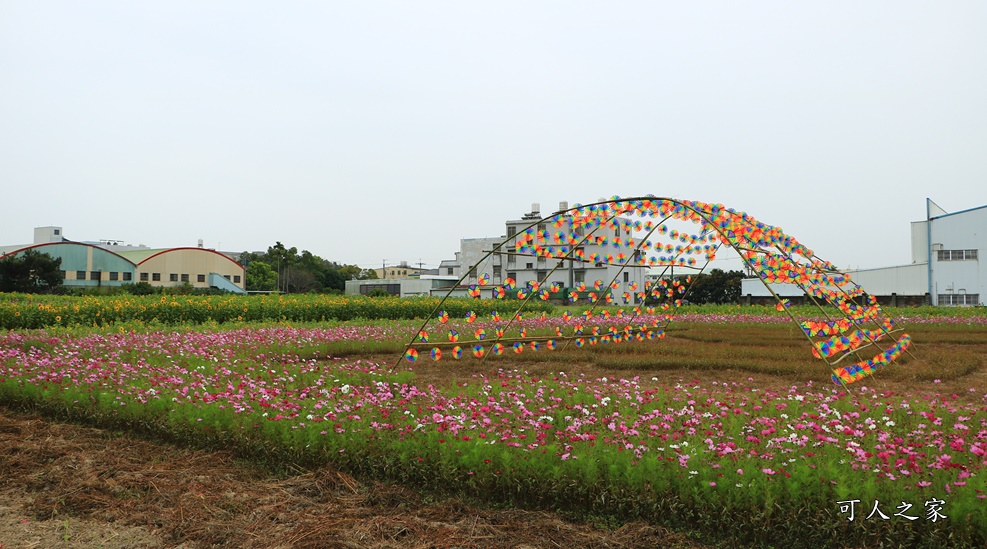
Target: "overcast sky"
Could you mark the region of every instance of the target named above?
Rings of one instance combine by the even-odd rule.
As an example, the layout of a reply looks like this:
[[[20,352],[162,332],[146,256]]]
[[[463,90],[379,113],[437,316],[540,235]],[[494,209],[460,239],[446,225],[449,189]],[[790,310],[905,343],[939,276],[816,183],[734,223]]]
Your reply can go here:
[[[72,240],[114,239],[157,247],[204,245],[231,251],[262,250],[278,241],[339,262],[371,267],[403,260],[434,266],[457,251],[460,238],[503,235],[505,219],[517,219],[537,201],[547,213],[563,201],[588,203],[600,197],[654,195],[723,203],[778,226],[838,266],[870,267],[910,263],[909,222],[924,218],[926,196],[953,212],[987,203],[987,1],[799,2],[529,2],[208,2],[0,1],[0,244],[29,243],[35,226],[56,225]]]

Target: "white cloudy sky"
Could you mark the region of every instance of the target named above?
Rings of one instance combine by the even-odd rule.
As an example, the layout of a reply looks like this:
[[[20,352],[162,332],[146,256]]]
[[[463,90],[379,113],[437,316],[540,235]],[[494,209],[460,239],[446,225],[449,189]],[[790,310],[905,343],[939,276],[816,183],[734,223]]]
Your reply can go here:
[[[537,202],[547,211],[562,201],[589,202],[601,197],[649,194],[724,203],[780,227],[837,265],[869,267],[910,262],[908,222],[924,218],[926,196],[951,211],[987,204],[987,3],[980,1],[666,2],[466,2],[0,1],[0,245],[30,242],[35,226],[60,225],[73,240],[118,239],[157,247],[192,245],[201,237],[208,246],[234,251],[263,249],[277,241],[341,262],[372,266],[404,260],[431,265],[452,256],[462,238],[502,234],[504,219],[517,218]]]

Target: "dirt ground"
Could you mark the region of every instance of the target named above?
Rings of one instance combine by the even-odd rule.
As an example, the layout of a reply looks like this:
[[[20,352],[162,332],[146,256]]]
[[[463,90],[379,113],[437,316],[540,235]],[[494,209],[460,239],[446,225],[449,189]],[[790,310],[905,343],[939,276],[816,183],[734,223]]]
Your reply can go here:
[[[102,547],[107,548],[158,547],[250,547],[367,548],[484,547],[522,549],[565,547],[663,547],[700,548],[682,535],[641,523],[627,524],[615,530],[568,522],[554,513],[481,508],[455,500],[433,501],[398,485],[379,483],[366,484],[328,467],[279,479],[253,464],[235,460],[229,453],[200,451],[145,441],[100,429],[52,422],[0,407],[0,548]]]

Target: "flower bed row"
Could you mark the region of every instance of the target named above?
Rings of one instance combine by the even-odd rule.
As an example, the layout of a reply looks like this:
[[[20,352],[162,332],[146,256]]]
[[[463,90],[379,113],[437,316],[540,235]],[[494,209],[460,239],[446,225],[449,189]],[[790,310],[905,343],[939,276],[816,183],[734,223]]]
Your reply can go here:
[[[79,415],[107,416],[168,431],[197,433],[237,444],[254,445],[441,490],[453,489],[525,505],[576,508],[589,513],[609,513],[748,538],[757,524],[779,523],[772,539],[793,543],[821,543],[835,535],[866,544],[882,539],[978,546],[986,530],[987,409],[982,401],[949,396],[876,393],[864,387],[850,394],[809,384],[777,390],[746,384],[691,381],[666,388],[647,378],[593,379],[565,370],[540,379],[509,368],[465,379],[453,393],[415,384],[413,370],[394,371],[366,360],[333,358],[327,350],[331,344],[403,340],[407,331],[380,325],[323,328],[242,328],[226,331],[54,335],[44,332],[8,333],[0,339],[0,399],[63,407]],[[910,513],[893,514],[902,503],[915,505]],[[847,515],[854,500],[858,517]]]

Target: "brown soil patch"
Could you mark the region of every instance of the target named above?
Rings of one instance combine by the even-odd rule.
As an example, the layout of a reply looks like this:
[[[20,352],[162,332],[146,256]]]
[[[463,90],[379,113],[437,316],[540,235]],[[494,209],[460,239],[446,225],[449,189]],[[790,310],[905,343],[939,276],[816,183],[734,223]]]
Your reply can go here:
[[[481,508],[453,499],[432,501],[396,484],[364,483],[328,467],[278,479],[256,465],[236,460],[226,451],[207,452],[154,443],[100,429],[48,422],[38,417],[0,407],[0,548],[101,547],[255,547],[366,548],[484,547],[522,549],[563,547],[664,547],[699,548],[682,535],[643,523],[629,523],[615,530],[568,522],[555,513]]]

